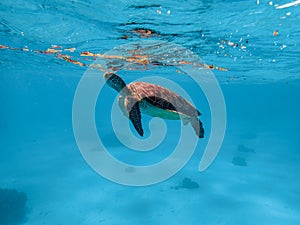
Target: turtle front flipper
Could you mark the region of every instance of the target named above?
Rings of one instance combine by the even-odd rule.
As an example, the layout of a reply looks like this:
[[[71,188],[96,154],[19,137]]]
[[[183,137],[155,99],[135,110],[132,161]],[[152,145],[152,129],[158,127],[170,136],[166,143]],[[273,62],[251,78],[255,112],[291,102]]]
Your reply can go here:
[[[141,114],[139,105],[139,101],[136,100],[138,99],[128,96],[127,96],[124,101],[126,109],[128,113],[129,118],[137,132],[139,133],[139,135],[143,137],[144,132],[142,126],[141,118]]]

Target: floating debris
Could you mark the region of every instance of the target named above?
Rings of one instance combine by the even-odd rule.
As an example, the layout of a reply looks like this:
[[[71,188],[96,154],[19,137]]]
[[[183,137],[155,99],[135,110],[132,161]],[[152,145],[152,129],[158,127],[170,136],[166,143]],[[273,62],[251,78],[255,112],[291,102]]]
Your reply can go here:
[[[51,45],[51,48],[56,49],[62,49],[62,46],[55,45]]]
[[[74,47],[70,48],[65,48],[64,51],[75,52],[76,48]]]
[[[102,65],[98,65],[93,62],[100,58],[106,60],[107,69],[114,71],[116,71],[121,68],[127,70],[138,70],[142,69],[146,70],[152,68],[149,66],[174,66],[191,65],[200,69],[204,69],[224,71],[228,71],[228,68],[219,67],[212,64],[210,65],[204,63],[200,63],[196,62],[191,59],[183,59],[186,52],[181,52],[176,49],[169,49],[166,53],[162,54],[160,48],[167,47],[160,45],[148,46],[132,45],[136,47],[132,49],[117,49],[117,54],[105,54],[95,53],[88,51],[79,52],[79,56],[71,56],[66,53],[68,52],[75,53],[76,49],[75,47],[67,48],[63,48],[63,46],[57,45],[51,45],[51,48],[47,48],[46,50],[30,50],[27,46],[23,48],[15,48],[0,44],[0,49],[7,49],[17,51],[27,51],[42,54],[47,54],[51,55],[54,54],[58,58],[70,63],[84,67],[89,66],[100,69],[101,71],[105,71]],[[81,60],[89,60],[92,62],[90,64],[81,62]],[[154,33],[150,30],[145,30],[146,33]],[[156,51],[151,54],[151,50]],[[142,32],[141,30],[138,31]]]
[[[81,66],[85,67],[83,66],[87,66],[87,65],[76,60],[71,59],[70,56],[66,55],[59,54],[55,57],[60,58],[64,59],[67,63],[68,62]]]
[[[273,32],[273,36],[277,36],[279,34],[278,30],[274,30]]]
[[[45,52],[45,54],[48,54],[51,53],[49,54],[54,53],[62,52],[62,50],[57,50],[52,48],[48,48]]]
[[[4,45],[0,45],[0,49],[5,49],[10,47]]]

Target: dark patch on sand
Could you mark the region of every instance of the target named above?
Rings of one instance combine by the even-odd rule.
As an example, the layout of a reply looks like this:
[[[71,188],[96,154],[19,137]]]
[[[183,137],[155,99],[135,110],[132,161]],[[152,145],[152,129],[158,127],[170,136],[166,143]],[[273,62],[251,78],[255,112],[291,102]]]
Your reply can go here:
[[[20,192],[14,189],[1,189],[0,187],[0,224],[3,225],[16,225],[25,222],[27,209],[26,204],[27,200],[27,196],[24,192]]]
[[[199,188],[199,184],[197,182],[193,181],[189,178],[185,177],[180,183],[179,185],[174,187],[175,190],[182,189],[197,189]]]
[[[241,157],[233,157],[232,161],[232,165],[233,164],[237,166],[245,166],[243,167],[247,166],[247,163],[245,159]]]
[[[237,147],[237,151],[241,152],[254,153],[255,152],[254,149],[249,148],[241,144],[240,143]]]

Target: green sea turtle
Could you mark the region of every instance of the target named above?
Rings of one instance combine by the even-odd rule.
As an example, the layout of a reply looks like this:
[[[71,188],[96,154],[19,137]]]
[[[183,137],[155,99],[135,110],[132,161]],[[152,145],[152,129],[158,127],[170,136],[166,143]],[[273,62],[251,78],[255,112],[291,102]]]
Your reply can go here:
[[[144,82],[133,82],[127,85],[119,76],[113,73],[105,73],[104,76],[106,83],[120,94],[118,101],[121,109],[125,116],[129,118],[139,135],[143,136],[144,132],[142,127],[141,118],[141,113],[143,113],[155,117],[159,117],[164,119],[177,120],[183,120],[184,125],[191,123],[192,126],[199,138],[204,138],[204,130],[202,126],[202,123],[198,118],[201,114],[192,104],[174,92],[161,86]]]

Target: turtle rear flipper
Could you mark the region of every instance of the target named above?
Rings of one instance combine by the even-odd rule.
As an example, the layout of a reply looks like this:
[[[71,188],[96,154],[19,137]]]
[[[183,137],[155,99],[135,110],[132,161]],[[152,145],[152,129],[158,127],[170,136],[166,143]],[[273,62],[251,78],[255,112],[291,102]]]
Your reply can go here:
[[[192,118],[190,121],[190,122],[192,126],[195,131],[196,135],[200,138],[203,138],[204,136],[204,131],[202,123],[198,118]]]
[[[139,103],[136,99],[129,96],[128,95],[125,99],[125,106],[128,112],[128,114],[129,118],[137,132],[139,133],[139,135],[143,137],[144,132],[142,127],[141,118],[141,114],[140,110]]]

